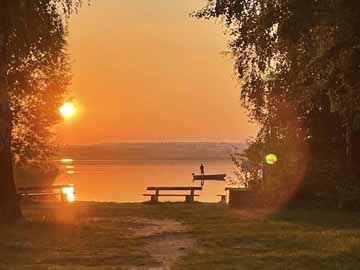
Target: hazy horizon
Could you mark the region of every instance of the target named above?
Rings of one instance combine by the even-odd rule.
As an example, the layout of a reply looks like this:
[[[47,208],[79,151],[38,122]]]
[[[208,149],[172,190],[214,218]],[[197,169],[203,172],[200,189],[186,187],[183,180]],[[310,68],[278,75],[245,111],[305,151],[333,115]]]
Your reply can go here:
[[[230,155],[236,151],[242,151],[245,147],[245,143],[221,143],[217,142],[213,143],[209,142],[180,142],[166,143],[161,142],[157,143],[111,143],[99,144],[77,145],[65,145],[59,148],[58,159],[87,160],[170,160],[197,160],[200,162],[206,160],[222,159],[231,160],[231,156]]]
[[[242,141],[191,141],[187,141],[176,140],[172,141],[105,141],[103,142],[101,141],[93,143],[78,143],[60,144],[60,146],[66,146],[70,145],[71,146],[75,146],[80,145],[78,146],[98,145],[119,144],[167,144],[185,143],[183,144],[190,143],[196,143],[203,144],[201,143],[208,144],[246,144],[247,142],[246,140]]]

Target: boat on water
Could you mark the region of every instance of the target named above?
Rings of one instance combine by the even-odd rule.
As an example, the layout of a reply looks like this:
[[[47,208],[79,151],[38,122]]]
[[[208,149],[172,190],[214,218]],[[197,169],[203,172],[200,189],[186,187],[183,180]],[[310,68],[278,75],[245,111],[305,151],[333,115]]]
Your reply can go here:
[[[196,180],[202,181],[206,180],[207,181],[225,181],[226,174],[219,174],[203,175],[197,175],[193,173],[193,181],[198,181]]]

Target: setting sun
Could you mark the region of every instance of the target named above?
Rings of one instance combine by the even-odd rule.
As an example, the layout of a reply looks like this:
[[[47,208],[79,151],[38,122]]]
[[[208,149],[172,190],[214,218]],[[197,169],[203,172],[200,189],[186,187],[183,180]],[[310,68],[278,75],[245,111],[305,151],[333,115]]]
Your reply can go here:
[[[71,118],[75,115],[76,109],[73,103],[69,102],[65,102],[59,109],[60,113],[61,114],[63,118]]]

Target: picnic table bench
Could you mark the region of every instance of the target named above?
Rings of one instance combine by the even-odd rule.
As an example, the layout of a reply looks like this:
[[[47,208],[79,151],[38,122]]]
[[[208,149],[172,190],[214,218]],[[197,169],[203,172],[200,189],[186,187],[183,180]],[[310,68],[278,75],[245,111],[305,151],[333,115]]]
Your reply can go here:
[[[59,200],[63,202],[67,202],[74,201],[74,186],[70,184],[66,185],[62,185],[42,186],[35,186],[19,187],[18,190],[18,196],[20,199],[31,200],[29,199],[36,200],[46,200],[44,199],[53,200]]]
[[[185,197],[185,201],[189,203],[194,201],[194,197],[200,195],[195,194],[195,191],[199,191],[202,190],[202,187],[147,187],[148,192],[149,191],[155,191],[155,193],[151,194],[143,194],[143,196],[149,196],[151,197],[150,201],[154,203],[156,203],[159,201],[159,197],[162,196],[171,197],[175,197],[180,196]],[[160,191],[190,191],[190,193],[188,194],[160,194]]]

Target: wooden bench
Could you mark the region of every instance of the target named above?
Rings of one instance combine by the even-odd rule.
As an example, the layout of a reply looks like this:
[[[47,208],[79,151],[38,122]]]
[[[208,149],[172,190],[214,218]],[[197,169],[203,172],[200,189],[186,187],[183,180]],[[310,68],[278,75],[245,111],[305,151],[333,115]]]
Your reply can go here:
[[[18,197],[22,200],[42,201],[47,200],[58,200],[62,202],[71,202],[75,200],[74,196],[75,192],[74,186],[69,184],[70,185],[64,185],[42,186],[38,186],[18,187]]]
[[[194,202],[194,197],[196,196],[200,196],[195,194],[195,191],[199,191],[202,190],[202,187],[147,187],[148,192],[149,191],[155,191],[155,193],[153,194],[143,194],[143,196],[149,196],[151,197],[150,201],[156,204],[159,200],[160,195],[161,196],[170,197],[176,197],[180,196],[185,197],[185,201],[189,203]],[[188,191],[191,193],[187,194],[160,194],[160,191]]]

